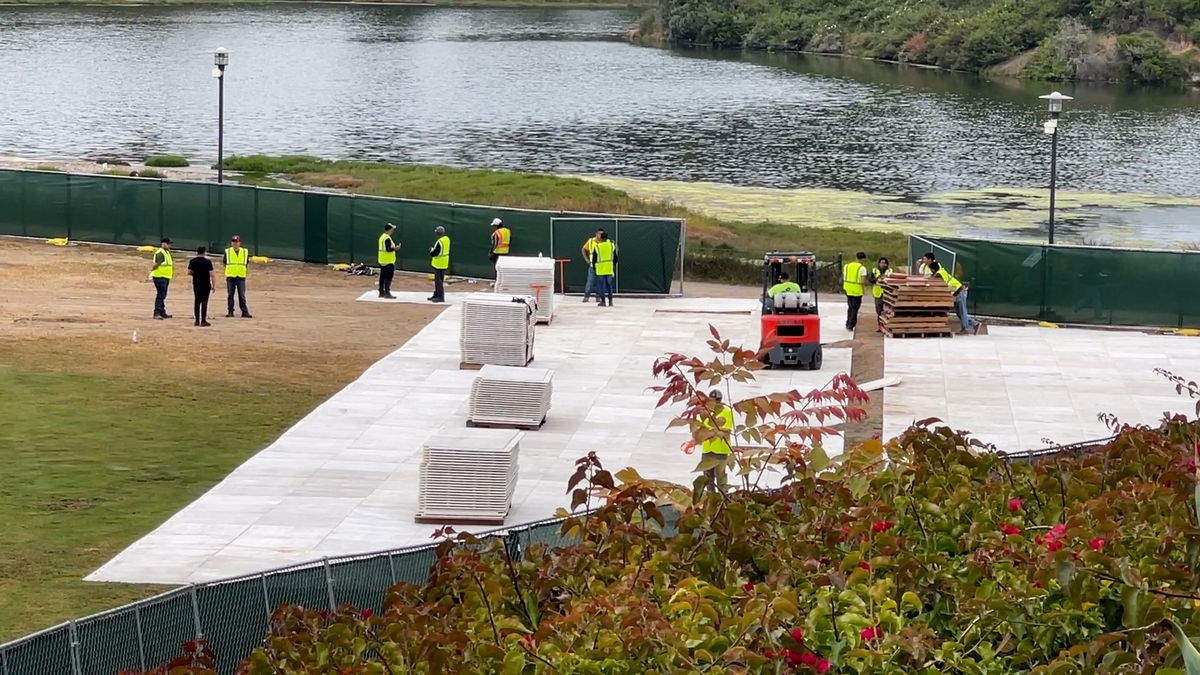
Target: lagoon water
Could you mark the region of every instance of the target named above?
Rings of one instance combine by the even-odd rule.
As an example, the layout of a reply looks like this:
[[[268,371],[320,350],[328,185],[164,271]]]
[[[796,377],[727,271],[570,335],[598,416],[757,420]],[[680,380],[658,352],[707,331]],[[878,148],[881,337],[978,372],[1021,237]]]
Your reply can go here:
[[[7,82],[0,112],[0,154],[51,158],[172,152],[210,161],[215,157],[217,83],[211,76],[211,50],[221,44],[231,51],[226,93],[226,153],[287,153],[667,180],[695,180],[774,188],[825,188],[917,198],[947,191],[1045,187],[1048,179],[1048,140],[1041,132],[1045,86],[986,81],[973,76],[849,59],[644,48],[625,43],[621,37],[639,14],[628,10],[463,9],[300,4],[244,7],[8,7],[0,9],[0,58]],[[1147,193],[1200,197],[1200,96],[1194,92],[1064,85],[1063,90],[1077,97],[1061,125],[1060,187],[1083,193]],[[1136,237],[1158,240],[1164,215],[1152,208],[1136,211]]]

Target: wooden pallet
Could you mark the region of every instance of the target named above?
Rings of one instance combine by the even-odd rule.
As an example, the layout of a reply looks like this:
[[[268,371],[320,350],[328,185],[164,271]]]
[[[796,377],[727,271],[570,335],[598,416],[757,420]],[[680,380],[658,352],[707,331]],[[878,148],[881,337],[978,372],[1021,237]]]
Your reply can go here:
[[[911,331],[895,331],[889,330],[885,325],[884,332],[886,336],[894,338],[942,338],[953,337],[953,333],[947,330],[943,331],[909,332]]]
[[[483,368],[485,364],[479,364],[467,362],[460,362],[459,367],[460,370],[479,370]],[[528,360],[525,365],[526,366],[533,362],[534,358],[532,355]]]
[[[474,518],[462,517],[426,516],[417,513],[414,518],[415,522],[421,524],[442,524],[465,525],[503,525],[507,517],[507,512],[505,516],[488,518],[489,517],[478,517]]]
[[[544,416],[539,424],[535,425],[528,425],[484,422],[476,422],[469,419],[466,423],[466,427],[477,428],[504,429],[517,429],[527,431],[534,431],[539,429],[547,422]]]

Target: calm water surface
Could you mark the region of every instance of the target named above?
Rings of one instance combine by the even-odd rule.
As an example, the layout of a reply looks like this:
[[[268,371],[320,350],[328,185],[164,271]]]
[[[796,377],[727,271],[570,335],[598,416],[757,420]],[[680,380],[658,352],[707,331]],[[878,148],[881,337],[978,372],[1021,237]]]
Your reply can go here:
[[[541,171],[610,174],[638,178],[700,180],[770,187],[824,187],[904,195],[996,187],[1044,187],[1048,177],[1048,142],[1041,132],[1043,87],[987,82],[971,76],[857,61],[781,55],[749,55],[632,47],[620,39],[638,15],[630,11],[496,10],[308,5],[284,7],[0,8],[0,58],[7,80],[0,106],[0,154],[57,158],[109,153],[139,157],[152,152],[174,152],[208,160],[215,156],[216,83],[211,76],[211,49],[222,44],[232,52],[227,82],[227,153],[293,153]],[[1077,99],[1061,128],[1061,185],[1076,192],[1140,192],[1200,196],[1200,97],[1193,92],[1065,86]]]

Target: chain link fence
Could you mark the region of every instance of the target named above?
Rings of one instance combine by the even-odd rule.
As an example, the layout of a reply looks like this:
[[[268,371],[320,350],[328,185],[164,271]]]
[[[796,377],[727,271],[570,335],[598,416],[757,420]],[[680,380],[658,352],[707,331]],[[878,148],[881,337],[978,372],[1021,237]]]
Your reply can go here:
[[[397,583],[425,584],[436,557],[436,543],[422,546],[350,556],[340,556],[239,577],[184,587],[126,606],[74,620],[0,646],[0,672],[4,675],[111,675],[124,669],[146,670],[178,656],[184,643],[202,637],[216,655],[218,673],[230,673],[261,644],[268,632],[270,615],[281,605],[295,604],[310,608],[333,610],[344,604],[379,612],[388,589]],[[517,557],[534,542],[556,547],[572,543],[560,534],[562,521],[554,518],[478,535],[483,542],[501,538],[509,552]]]
[[[1090,325],[1200,328],[1200,267],[1200,252],[1015,243],[954,238],[911,236],[909,240],[909,260],[914,263],[929,250],[961,281],[970,285],[968,300],[972,314],[1019,319]]]

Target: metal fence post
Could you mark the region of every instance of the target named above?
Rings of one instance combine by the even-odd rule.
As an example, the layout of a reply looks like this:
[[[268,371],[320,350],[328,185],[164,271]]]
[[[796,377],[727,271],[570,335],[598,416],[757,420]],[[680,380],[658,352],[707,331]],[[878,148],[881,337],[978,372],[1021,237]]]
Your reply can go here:
[[[144,640],[141,618],[140,611],[140,605],[135,605],[134,608],[138,646],[140,667],[143,671],[147,669],[145,657]]]
[[[203,633],[201,628],[196,586],[194,583],[189,586],[189,594],[191,599],[191,603],[193,616],[195,636],[197,640],[203,639]]]
[[[389,551],[388,554],[388,561],[391,577],[391,582],[393,586],[397,583],[397,579],[393,552]]]
[[[680,239],[679,252],[680,274],[680,296],[684,295],[685,263],[687,230],[686,225],[686,218],[680,220]]]
[[[7,650],[0,648],[0,665],[2,668],[3,675],[9,675],[7,652]]]
[[[260,578],[263,592],[265,609],[268,622],[270,621],[273,611],[271,604],[269,592],[265,573],[260,573]]]
[[[330,611],[336,611],[337,607],[336,603],[336,599],[333,587],[333,580],[328,557],[322,558],[326,581],[329,606]]]
[[[80,657],[78,636],[76,620],[71,620],[69,624],[69,651],[71,662],[72,671],[74,675],[82,675],[82,670]]]

